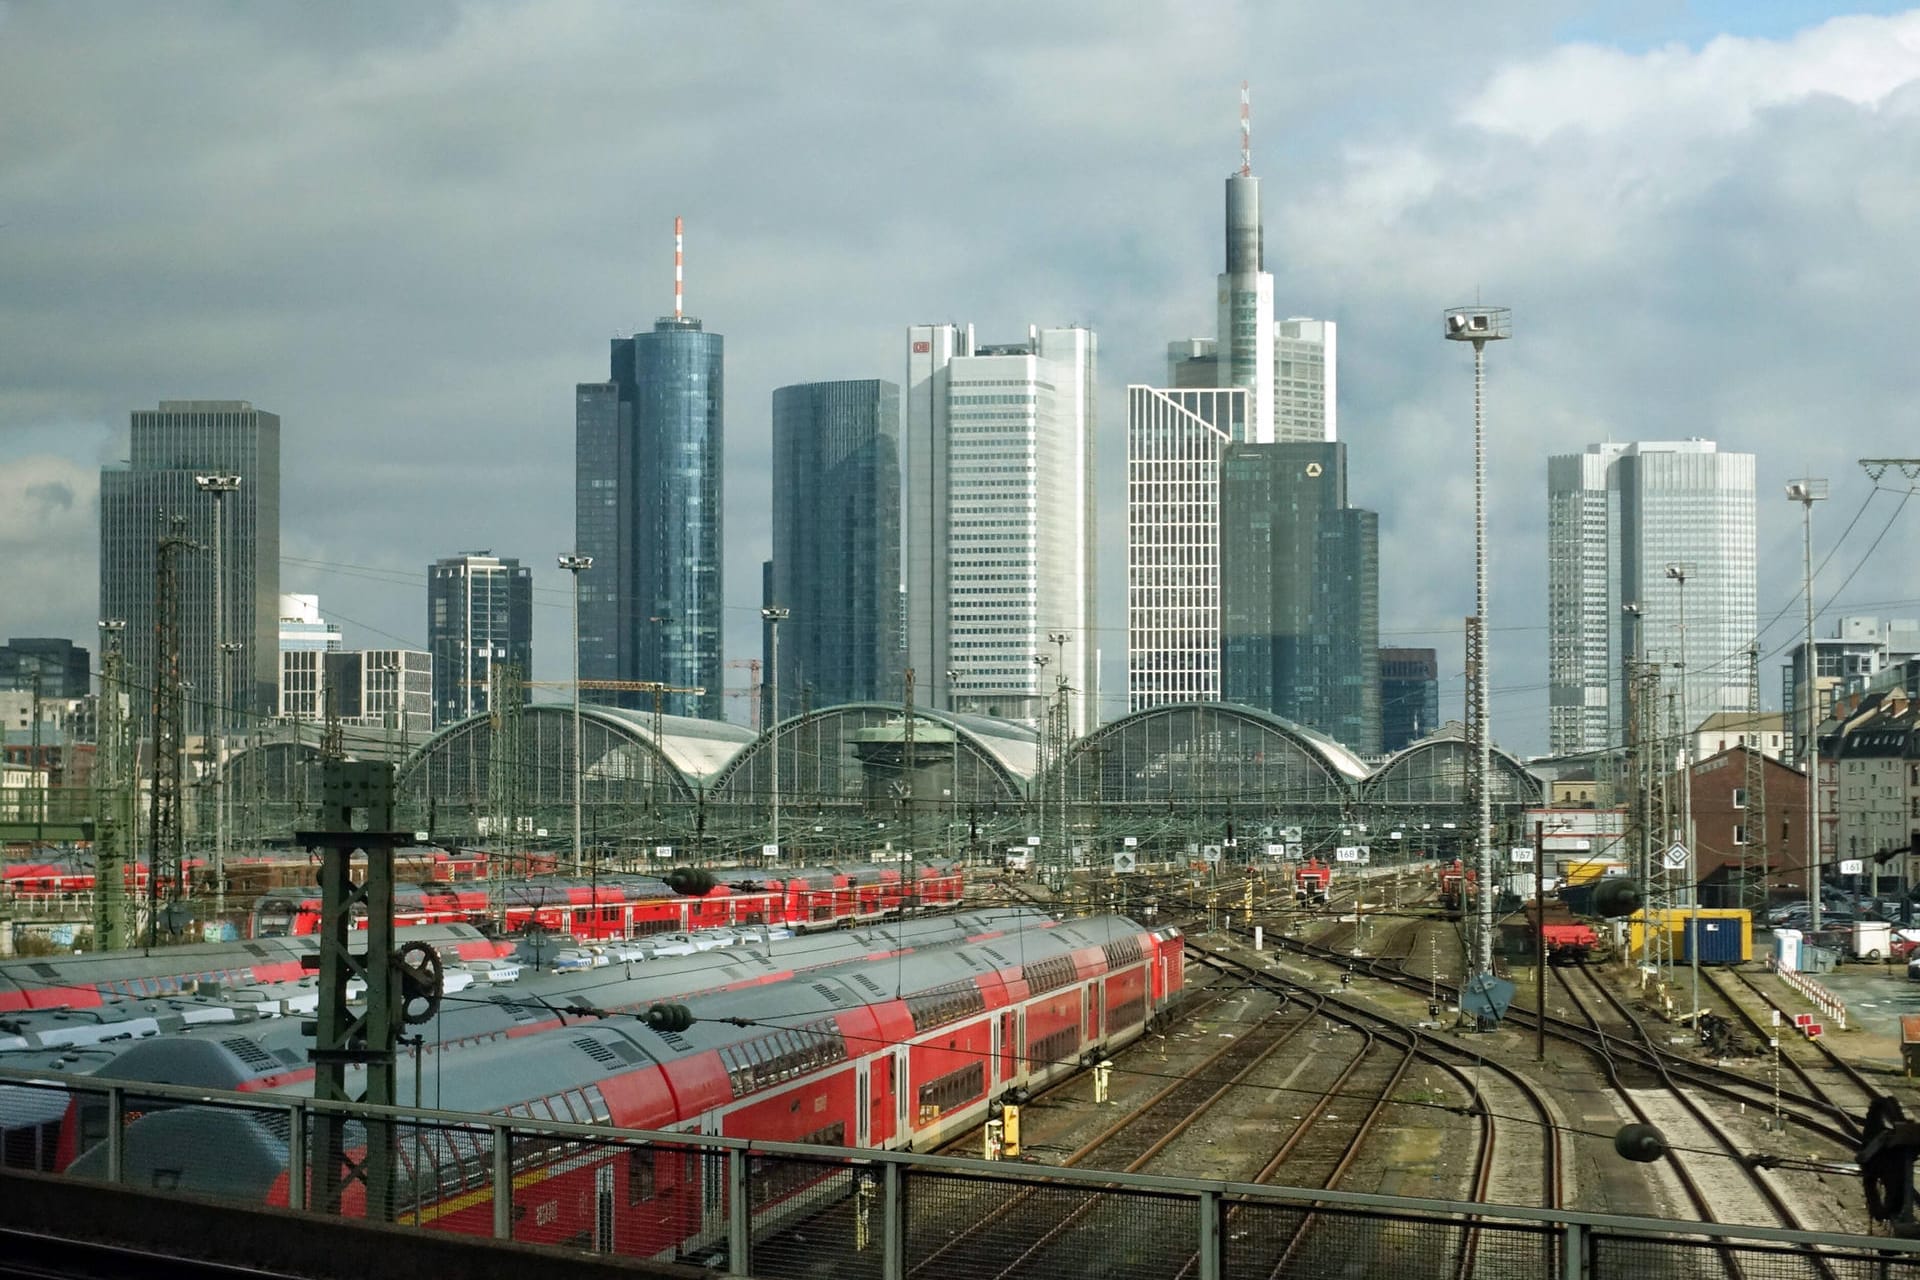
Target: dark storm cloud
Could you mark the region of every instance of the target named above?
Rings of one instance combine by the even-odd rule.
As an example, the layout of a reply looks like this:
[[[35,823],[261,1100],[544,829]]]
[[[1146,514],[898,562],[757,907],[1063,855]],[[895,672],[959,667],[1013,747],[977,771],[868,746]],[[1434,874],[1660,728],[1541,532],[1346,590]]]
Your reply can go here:
[[[1537,626],[1543,605],[1543,457],[1599,439],[1705,434],[1760,453],[1763,484],[1809,465],[1842,486],[1856,453],[1904,451],[1895,424],[1913,421],[1900,324],[1913,257],[1915,115],[1896,22],[1838,23],[1790,40],[1622,55],[1552,44],[1574,5],[1444,20],[1414,0],[1364,8],[1212,4],[969,7],[640,5],[609,3],[111,6],[11,5],[0,37],[0,498],[60,482],[75,507],[28,519],[2,514],[5,594],[16,630],[89,635],[94,567],[95,465],[119,454],[129,409],[177,397],[246,397],[285,421],[284,534],[288,555],[399,574],[287,568],[287,589],[320,591],[327,612],[415,642],[424,637],[421,570],[433,557],[482,546],[532,562],[542,577],[540,674],[565,673],[566,593],[549,566],[572,541],[572,384],[605,376],[606,340],[671,309],[671,218],[688,217],[688,309],[727,338],[728,652],[752,653],[766,531],[768,394],[786,382],[901,374],[901,329],[916,320],[973,320],[989,340],[1038,324],[1085,322],[1100,333],[1103,541],[1119,545],[1125,382],[1159,380],[1167,338],[1212,331],[1221,179],[1234,161],[1237,81],[1251,79],[1279,310],[1342,322],[1343,435],[1354,448],[1354,497],[1382,510],[1384,623],[1401,642],[1450,645],[1470,601],[1465,363],[1437,334],[1439,308],[1481,288],[1516,309],[1521,335],[1494,359],[1495,626]],[[1783,588],[1792,517],[1763,497],[1763,607]],[[1544,680],[1540,633],[1497,632],[1501,686]],[[1109,690],[1125,654],[1119,553],[1100,565]],[[1545,696],[1523,691],[1494,705],[1500,736],[1539,746]],[[26,547],[70,584],[64,598],[27,591]]]

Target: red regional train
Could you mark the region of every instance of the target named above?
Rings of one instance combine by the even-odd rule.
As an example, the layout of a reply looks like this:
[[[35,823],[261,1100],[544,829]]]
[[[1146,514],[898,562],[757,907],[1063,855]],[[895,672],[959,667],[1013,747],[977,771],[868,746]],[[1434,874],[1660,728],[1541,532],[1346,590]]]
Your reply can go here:
[[[906,906],[939,907],[960,903],[965,886],[961,868],[944,864],[921,864],[912,867],[806,868],[775,875],[736,869],[703,873],[718,882],[694,893],[677,892],[673,882],[686,873],[678,872],[668,879],[618,874],[596,878],[540,877],[506,882],[497,908],[485,883],[397,885],[395,891],[395,919],[401,924],[478,923],[498,918],[508,933],[536,927],[586,940],[619,939],[732,925],[779,924],[802,932],[870,922],[896,915]],[[277,893],[261,898],[253,912],[252,932],[258,938],[308,935],[319,931],[321,904],[319,895]]]
[[[93,892],[97,883],[96,864],[91,855],[77,854],[62,860],[10,863],[0,868],[0,896],[33,898]],[[307,853],[232,854],[225,863],[229,892],[238,896],[312,885],[315,865]],[[489,858],[485,850],[426,847],[395,852],[396,874],[433,883],[457,883],[485,878]],[[130,892],[145,892],[150,873],[146,863],[134,860],[122,866],[123,885]],[[196,856],[184,859],[183,868],[189,887],[202,885],[208,868],[206,859]],[[535,855],[532,871],[554,870],[553,855]],[[516,870],[525,869],[525,856],[515,858]]]
[[[994,1101],[1035,1089],[1139,1037],[1184,988],[1184,961],[1178,929],[1149,929],[1123,917],[1100,917],[963,946],[819,970],[807,976],[807,1009],[796,1012],[791,988],[752,988],[689,1000],[696,1022],[684,1031],[655,1031],[639,1020],[613,1019],[477,1048],[440,1059],[437,1086],[445,1109],[604,1126],[856,1147],[933,1147],[980,1124]],[[722,1246],[728,1213],[725,1185],[695,1153],[668,1145],[617,1149],[531,1134],[518,1140],[513,1155],[517,1237],[648,1258],[699,1258]],[[282,1133],[239,1112],[186,1108],[147,1111],[125,1129],[121,1146],[129,1183],[145,1186],[162,1173],[178,1191],[278,1206],[288,1203],[288,1146]],[[427,1138],[420,1160],[411,1140],[400,1144],[396,1217],[463,1234],[491,1235],[493,1220],[488,1154],[462,1134]],[[176,1081],[262,1074],[216,1040],[174,1038],[134,1046],[171,1061],[165,1075]],[[829,1170],[756,1158],[749,1182],[755,1219],[777,1216]],[[78,1177],[104,1174],[106,1143],[96,1141],[72,1166]],[[366,1212],[356,1186],[343,1210]],[[178,1060],[189,1042],[198,1062]]]
[[[1320,862],[1316,856],[1295,870],[1294,877],[1296,902],[1323,905],[1328,902],[1330,890],[1331,867]]]

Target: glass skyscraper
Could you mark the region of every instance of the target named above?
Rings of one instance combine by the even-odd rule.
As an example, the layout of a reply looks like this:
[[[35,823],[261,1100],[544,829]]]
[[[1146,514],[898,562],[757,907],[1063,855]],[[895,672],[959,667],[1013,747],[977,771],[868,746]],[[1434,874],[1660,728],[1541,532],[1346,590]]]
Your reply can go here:
[[[155,673],[154,645],[157,547],[173,516],[185,517],[185,535],[202,549],[176,554],[183,681],[187,682],[185,731],[190,735],[210,730],[216,644],[213,599],[214,496],[196,486],[196,475],[239,475],[240,487],[224,499],[222,565],[223,640],[230,646],[225,684],[236,726],[248,716],[273,714],[278,678],[278,622],[280,527],[280,422],[277,415],[254,409],[247,401],[161,401],[157,409],[132,413],[129,463],[102,469],[99,618],[123,620],[124,680],[141,694],[133,699],[133,715],[140,724],[150,715]]]
[[[899,386],[885,380],[804,383],[775,390],[772,401],[773,465],[772,558],[768,600],[792,611],[781,627],[779,719],[794,715],[804,695],[812,706],[900,698],[900,575]]]
[[[1667,575],[1668,565],[1685,565],[1687,700],[1683,723],[1688,731],[1716,711],[1746,711],[1746,653],[1756,627],[1755,475],[1753,454],[1719,452],[1713,441],[1592,444],[1584,453],[1551,457],[1548,466],[1548,610],[1551,749],[1557,754],[1619,747],[1625,740],[1623,676],[1636,644],[1641,658],[1663,664],[1664,678],[1677,690],[1682,584]]]
[[[1346,505],[1345,445],[1341,443],[1230,445],[1221,456],[1219,490],[1220,636],[1222,698],[1265,710],[1326,734],[1363,757],[1379,753],[1381,736],[1378,659],[1378,515]]]
[[[432,676],[434,725],[442,726],[489,710],[494,667],[511,664],[519,669],[521,680],[532,678],[532,572],[516,560],[481,551],[440,559],[428,569],[428,631]]]
[[[657,681],[679,688],[704,688],[704,694],[666,694],[661,707],[669,714],[723,719],[722,658],[722,495],[724,340],[690,317],[664,317],[648,332],[612,340],[610,378],[604,383],[579,384],[576,393],[576,551],[592,557],[594,567],[581,575],[581,679]],[[589,699],[636,707],[653,705],[650,693],[588,690]]]
[[[1437,650],[1429,648],[1383,648],[1379,650],[1381,697],[1381,751],[1388,754],[1399,751],[1434,732],[1440,725],[1439,712]]]

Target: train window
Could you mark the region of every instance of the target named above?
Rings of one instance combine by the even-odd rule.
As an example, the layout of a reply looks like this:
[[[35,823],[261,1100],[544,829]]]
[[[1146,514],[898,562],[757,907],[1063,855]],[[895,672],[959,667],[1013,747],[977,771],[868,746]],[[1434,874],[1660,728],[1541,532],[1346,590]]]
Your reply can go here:
[[[643,1148],[629,1149],[627,1163],[627,1204],[632,1207],[654,1198],[657,1189],[653,1149]]]

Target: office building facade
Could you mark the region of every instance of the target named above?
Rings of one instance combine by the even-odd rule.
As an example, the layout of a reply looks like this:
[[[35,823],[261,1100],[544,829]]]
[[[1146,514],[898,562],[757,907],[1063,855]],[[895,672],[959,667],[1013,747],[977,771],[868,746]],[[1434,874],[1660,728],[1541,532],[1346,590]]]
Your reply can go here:
[[[440,727],[489,710],[494,668],[510,664],[518,669],[522,680],[532,678],[532,572],[516,560],[478,551],[441,559],[428,568],[428,633],[432,678],[433,726]]]
[[[1328,735],[1363,757],[1379,754],[1381,737],[1378,653],[1378,516],[1347,505],[1344,444],[1229,445],[1220,460],[1219,501],[1221,686],[1224,700],[1258,708]]]
[[[1689,730],[1715,712],[1740,712],[1748,707],[1746,656],[1756,625],[1755,483],[1753,454],[1720,452],[1714,442],[1697,439],[1677,442],[1606,443],[1548,460],[1548,617],[1551,750],[1555,755],[1616,747],[1625,741],[1625,664],[1634,656],[1663,665],[1663,677],[1677,687],[1683,649],[1680,627],[1684,593],[1687,700],[1681,717]],[[1671,565],[1682,569],[1685,584],[1667,572]]]
[[[791,611],[780,626],[779,719],[791,716],[803,696],[814,706],[899,698],[902,657],[899,647],[900,570],[899,385],[881,379],[800,384],[777,389],[772,395],[773,487],[771,580],[765,586],[767,601]]]
[[[1440,727],[1438,684],[1437,651],[1429,648],[1382,647],[1379,651],[1381,722],[1381,751],[1388,754],[1403,750]]]
[[[1077,736],[1093,724],[1096,671],[1094,461],[1096,336],[1085,328],[1030,329],[1025,343],[977,345],[971,326],[923,325],[909,331],[904,438],[906,486],[903,508],[907,649],[904,665],[914,670],[920,698],[949,709],[1036,720],[1063,676],[1068,687],[1069,732]],[[1057,633],[1069,637],[1063,646],[1048,640]]]
[[[41,697],[51,699],[83,698],[89,695],[91,674],[90,651],[63,638],[11,638],[0,649],[0,690],[32,691],[37,676]]]
[[[228,646],[223,681],[233,721],[273,712],[277,679],[280,527],[280,419],[243,401],[162,401],[157,408],[132,413],[128,463],[102,470],[99,617],[124,621],[123,645],[125,680],[132,689],[150,691],[155,687],[156,555],[162,536],[173,532],[172,517],[184,518],[183,535],[199,548],[173,556],[178,591],[180,648],[188,735],[211,731],[216,652],[212,550],[215,534],[215,498],[196,484],[196,476],[238,475],[240,486],[223,499],[221,565],[222,636]],[[131,700],[134,722],[144,726],[153,709],[149,691]]]
[[[657,320],[652,331],[612,340],[610,379],[576,387],[576,552],[592,557],[594,567],[581,575],[580,668],[582,679],[660,682],[683,691],[664,694],[663,711],[677,715],[722,719],[724,340],[693,318],[678,315]],[[589,699],[629,706],[653,706],[650,693],[588,690]]]

